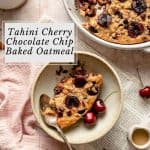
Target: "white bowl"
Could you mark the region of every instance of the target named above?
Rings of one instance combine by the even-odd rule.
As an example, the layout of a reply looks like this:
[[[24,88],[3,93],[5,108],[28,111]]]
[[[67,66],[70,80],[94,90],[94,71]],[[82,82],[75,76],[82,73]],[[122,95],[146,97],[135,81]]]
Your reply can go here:
[[[74,144],[78,144],[87,143],[95,140],[102,137],[103,136],[112,128],[118,119],[121,111],[123,102],[122,97],[122,93],[120,81],[118,76],[114,69],[102,58],[96,55],[90,53],[84,52],[78,52],[78,60],[84,63],[85,67],[88,72],[93,72],[100,73],[103,75],[104,79],[104,84],[102,90],[101,98],[103,98],[107,96],[113,91],[119,91],[110,97],[109,97],[106,102],[107,109],[106,114],[102,117],[98,117],[97,124],[91,128],[87,128],[83,122],[84,121],[80,121],[75,127],[73,127],[65,132],[66,135],[70,143]],[[56,76],[56,69],[58,69],[59,65],[55,65],[47,64],[40,70],[37,76],[33,85],[31,97],[31,101],[34,114],[41,127],[47,134],[56,139],[60,141],[63,141],[57,132],[53,129],[45,124],[40,113],[39,102],[40,95],[44,93],[50,96],[51,98],[53,95],[53,89],[58,81],[58,79]],[[72,67],[71,65],[67,65],[63,67],[70,70]]]
[[[119,44],[112,43],[99,38],[94,35],[82,27],[82,24],[86,21],[83,19],[84,18],[80,16],[78,11],[76,10],[75,5],[75,0],[63,0],[64,4],[65,7],[68,13],[71,18],[75,23],[80,30],[88,37],[94,41],[96,41],[96,42],[105,46],[107,46],[111,48],[121,49],[128,50],[137,50],[139,49],[144,50],[148,52],[150,52],[150,41],[138,44],[127,45]]]

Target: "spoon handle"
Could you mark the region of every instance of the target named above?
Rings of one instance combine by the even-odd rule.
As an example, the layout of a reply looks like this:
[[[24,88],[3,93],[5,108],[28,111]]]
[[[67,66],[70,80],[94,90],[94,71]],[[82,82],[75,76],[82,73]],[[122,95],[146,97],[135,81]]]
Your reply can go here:
[[[62,130],[58,127],[57,126],[57,130],[60,134],[64,141],[68,147],[69,150],[73,150],[73,148],[72,148],[70,143],[68,141]]]

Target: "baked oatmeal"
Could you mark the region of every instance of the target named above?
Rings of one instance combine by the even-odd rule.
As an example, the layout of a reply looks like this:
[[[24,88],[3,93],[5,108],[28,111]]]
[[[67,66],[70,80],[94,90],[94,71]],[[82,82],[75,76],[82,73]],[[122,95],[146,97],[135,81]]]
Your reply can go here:
[[[150,0],[79,0],[79,7],[80,15],[84,17],[86,21],[83,25],[83,27],[98,37],[102,39],[113,43],[126,44],[132,44],[141,43],[145,42],[150,41]]]
[[[103,78],[101,74],[90,73],[86,73],[84,69],[79,65],[73,68],[71,73],[70,74],[70,75],[63,79],[58,83],[54,89],[54,97],[52,98],[48,98],[48,96],[42,95],[40,99],[42,100],[41,109],[42,107],[42,115],[45,116],[49,115],[53,115],[57,117],[57,123],[61,129],[66,128],[71,126],[78,122],[92,107],[98,96],[100,92],[101,87],[103,83]]]

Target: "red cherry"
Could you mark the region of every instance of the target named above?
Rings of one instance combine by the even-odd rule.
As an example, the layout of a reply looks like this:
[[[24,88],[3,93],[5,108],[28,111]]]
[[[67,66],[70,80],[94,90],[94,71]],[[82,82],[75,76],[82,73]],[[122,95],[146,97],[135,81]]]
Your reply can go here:
[[[85,117],[85,123],[90,124],[94,124],[95,123],[97,118],[96,119],[96,115],[92,112],[88,112]]]
[[[104,104],[103,100],[99,99],[98,98],[94,105],[94,111],[97,113],[101,112],[101,113],[105,112],[106,108],[105,104]]]
[[[150,98],[150,86],[147,86],[145,87],[139,91],[140,96],[143,97]]]

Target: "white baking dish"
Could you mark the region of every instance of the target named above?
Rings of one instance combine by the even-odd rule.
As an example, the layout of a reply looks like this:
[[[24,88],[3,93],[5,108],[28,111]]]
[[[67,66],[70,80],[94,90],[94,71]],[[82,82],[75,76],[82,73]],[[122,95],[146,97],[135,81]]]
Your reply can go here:
[[[149,52],[150,52],[150,41],[148,42],[137,44],[127,45],[112,43],[99,38],[92,34],[88,31],[82,27],[82,23],[84,22],[83,18],[81,17],[75,7],[75,3],[74,1],[76,0],[63,0],[65,7],[68,13],[71,18],[75,23],[80,30],[89,38],[98,43],[102,45],[107,46],[111,48],[126,50],[143,50]]]

